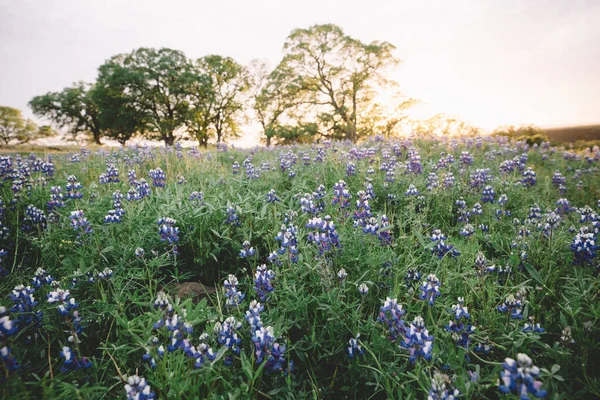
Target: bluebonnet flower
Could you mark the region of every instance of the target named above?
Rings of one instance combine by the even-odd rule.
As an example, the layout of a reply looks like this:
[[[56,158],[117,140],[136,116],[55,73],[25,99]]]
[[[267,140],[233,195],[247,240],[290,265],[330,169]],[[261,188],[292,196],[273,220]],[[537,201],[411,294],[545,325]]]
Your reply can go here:
[[[334,188],[333,193],[334,197],[332,203],[334,205],[339,205],[339,208],[346,208],[350,206],[350,200],[352,196],[348,190],[346,182],[341,180],[334,184]]]
[[[436,173],[432,172],[428,174],[428,175],[426,183],[426,189],[429,190],[433,190],[433,189],[438,187],[439,185],[438,181],[438,177]]]
[[[493,344],[491,344],[488,337],[487,337],[485,338],[484,338],[483,342],[478,343],[473,349],[474,352],[481,353],[486,355],[490,353],[494,348]]]
[[[340,283],[341,284],[343,284],[346,279],[348,274],[344,268],[342,268],[338,271],[337,276]]]
[[[472,155],[468,152],[467,151],[463,151],[460,156],[459,159],[459,163],[463,166],[468,166],[472,165],[474,159]]]
[[[447,375],[442,374],[435,370],[433,377],[431,381],[431,387],[428,394],[427,400],[455,400],[459,398],[460,392],[456,389],[452,389],[450,386],[450,380]]]
[[[437,229],[432,232],[431,238],[430,236],[431,241],[435,243],[435,245],[432,249],[432,254],[436,255],[440,259],[447,255],[454,258],[460,255],[459,251],[455,249],[453,245],[448,244],[444,243],[447,237],[438,229]]]
[[[251,246],[249,241],[244,241],[242,244],[242,249],[240,250],[239,257],[244,258],[250,257],[254,256],[255,252],[254,248]]]
[[[475,268],[479,276],[482,276],[488,273],[493,272],[494,272],[496,268],[495,265],[488,265],[488,261],[483,252],[479,251],[476,257],[475,262]]]
[[[275,342],[274,331],[271,326],[258,328],[253,334],[252,339],[255,348],[256,362],[257,365],[266,360],[265,369],[268,374],[270,374],[283,371],[286,360],[284,356],[286,347]]]
[[[125,385],[125,389],[127,396],[127,400],[144,400],[151,399],[155,398],[155,393],[151,391],[151,387],[143,377],[142,378],[137,375],[133,375],[128,377]]]
[[[240,351],[239,345],[241,342],[241,338],[237,334],[237,332],[243,325],[234,318],[236,317],[230,316],[223,323],[217,322],[214,329],[218,336],[217,340],[219,344],[223,345],[232,350],[233,354],[239,355]],[[232,356],[226,356],[224,360],[225,365],[231,365],[233,361]]]
[[[254,284],[254,289],[257,293],[258,296],[261,301],[266,301],[269,294],[273,292],[274,288],[272,282],[275,277],[275,272],[267,268],[265,264],[263,264],[257,268],[255,275]]]
[[[186,176],[180,175],[178,175],[177,179],[177,183],[178,185],[182,185],[187,183],[187,181],[185,177]]]
[[[279,255],[284,255],[288,252],[291,262],[298,262],[297,237],[297,228],[294,224],[289,223],[286,228],[286,225],[281,225],[281,228],[275,239],[277,241],[280,243],[280,247],[278,250]]]
[[[470,237],[474,234],[474,227],[470,224],[466,224],[459,232],[459,233],[461,236],[469,238]]]
[[[489,186],[485,186],[482,192],[481,202],[485,203],[494,203],[494,201],[496,193],[492,186],[487,185]]]
[[[369,290],[368,286],[364,283],[363,283],[358,286],[358,292],[363,296],[367,295]]]
[[[534,170],[530,167],[529,167],[523,172],[523,176],[522,183],[525,187],[531,187],[535,185],[537,181],[536,174]]]
[[[409,268],[404,278],[408,287],[412,287],[412,284],[421,280],[421,273],[417,270],[413,268]]]
[[[369,203],[371,196],[364,191],[360,190],[357,194],[356,209],[353,216],[354,222],[354,227],[361,227],[365,225],[366,220],[372,217],[370,204]]]
[[[575,210],[575,208],[571,206],[569,200],[565,198],[559,198],[556,203],[557,207],[555,210],[555,212],[561,215],[565,215]]]
[[[359,342],[360,334],[360,333],[358,333],[355,337],[350,339],[348,345],[347,349],[349,358],[360,357],[364,352],[364,347],[363,349]]]
[[[483,214],[483,210],[481,204],[479,203],[475,203],[471,211],[471,215],[481,215]]]
[[[9,347],[8,346],[4,346],[0,348],[0,356],[2,360],[4,368],[9,372],[13,372],[18,370],[20,367],[20,365],[16,359],[11,353],[11,351]]]
[[[414,185],[410,184],[406,192],[405,193],[406,196],[416,196],[420,193],[419,192]]]
[[[145,253],[145,250],[143,248],[139,247],[135,249],[134,253],[136,257],[140,258],[144,257]]]
[[[134,183],[137,179],[137,175],[135,170],[129,170],[128,173],[128,181],[130,185],[134,185]]]
[[[52,186],[50,192],[50,200],[47,204],[48,210],[52,211],[58,208],[64,207],[65,205],[64,201],[64,197],[62,193],[62,187],[58,186]]]
[[[510,294],[505,300],[502,304],[497,307],[498,311],[504,313],[508,313],[512,319],[523,319],[522,310],[522,302],[518,295],[516,298],[514,295]]]
[[[234,175],[239,174],[240,168],[240,166],[238,162],[236,160],[232,165],[232,174]]]
[[[81,239],[93,232],[89,222],[85,216],[83,210],[76,210],[72,211],[69,217],[71,222],[70,221],[70,225],[74,231],[78,232],[77,238]]]
[[[34,277],[32,281],[32,285],[36,288],[39,288],[44,284],[50,285],[53,281],[54,283],[54,278],[50,275],[43,269],[42,268],[38,268],[35,273]]]
[[[559,172],[561,171],[555,171],[552,178],[552,182],[554,185],[558,187],[566,184],[566,178]]]
[[[573,240],[570,248],[573,253],[573,265],[581,265],[592,264],[597,255],[597,251],[599,247],[596,243],[597,239],[595,235],[591,232],[588,227],[584,226],[579,231]]]
[[[574,345],[575,341],[572,337],[572,333],[571,328],[570,326],[566,326],[563,330],[560,337],[562,345],[569,346]]]
[[[318,217],[310,219],[306,224],[307,228],[316,230],[316,232],[310,232],[307,237],[308,241],[314,243],[318,246],[319,253],[322,254],[335,248],[341,248],[339,237],[334,224],[329,215],[328,215],[323,218]]]
[[[245,318],[250,326],[251,333],[255,331],[263,326],[261,320],[260,313],[264,310],[264,306],[260,303],[253,299],[250,303],[249,307],[245,314]]]
[[[533,365],[531,358],[522,353],[518,353],[516,361],[507,357],[503,363],[504,371],[500,372],[501,383],[498,388],[503,394],[514,393],[520,396],[520,399],[525,400],[529,399],[529,395],[541,398],[547,396],[547,391],[541,389],[542,382],[537,380],[540,374],[539,368]]]
[[[225,290],[225,294],[227,298],[226,305],[229,307],[237,307],[241,303],[245,296],[242,292],[238,290],[238,279],[233,274],[229,274],[228,279],[225,280],[224,285]]]
[[[267,260],[271,263],[275,265],[281,266],[281,264],[282,264],[278,254],[277,251],[272,251],[267,258]]]
[[[417,315],[406,331],[405,336],[403,341],[400,341],[400,347],[409,350],[410,354],[409,359],[410,363],[415,363],[417,359],[422,358],[428,360],[432,360],[432,351],[434,338],[428,331],[425,327],[423,318]]]
[[[394,341],[405,334],[406,330],[405,322],[402,318],[407,312],[401,307],[403,306],[398,304],[396,298],[387,297],[382,307],[381,305],[377,322],[381,322],[387,325],[388,331],[388,340]]]
[[[387,245],[391,244],[393,239],[391,230],[389,229],[390,225],[388,217],[385,214],[381,216],[380,222],[377,218],[372,217],[367,220],[363,228],[364,233],[373,235],[377,236],[380,241],[381,245]]]
[[[107,163],[107,167],[106,171],[107,172],[100,175],[99,180],[101,184],[115,183],[119,183],[120,182],[118,169],[117,169],[115,165],[110,163]]]
[[[232,206],[228,206],[226,210],[226,218],[225,223],[234,226],[240,226],[240,222],[239,217],[236,212],[236,208]]]
[[[458,299],[458,304],[452,306],[452,311],[455,321],[450,320],[449,324],[445,327],[447,331],[452,332],[452,336],[458,346],[468,351],[471,343],[470,335],[476,330],[471,324],[466,324],[461,320],[469,320],[470,318],[467,307],[464,307],[464,298],[460,297]],[[468,355],[465,355],[468,362],[469,360]]]
[[[121,221],[121,215],[115,210],[109,210],[107,214],[104,218],[104,223],[120,223]]]
[[[195,201],[199,204],[197,205],[202,205],[203,203],[203,193],[201,192],[195,191],[190,194],[189,199],[191,201]]]
[[[70,175],[67,179],[68,184],[67,182],[66,188],[67,192],[67,197],[71,199],[79,199],[83,197],[83,195],[80,191],[80,189],[84,188],[82,184],[78,182],[77,177],[74,175]]]
[[[470,177],[469,183],[471,187],[475,188],[479,188],[483,186],[487,183],[492,180],[493,177],[490,172],[489,168],[484,169],[477,169],[471,172]]]
[[[346,172],[347,176],[352,176],[356,175],[356,166],[354,163],[350,162],[348,162],[346,166]]]
[[[305,213],[313,214],[314,215],[324,210],[324,201],[315,202],[315,193],[311,194],[307,193],[302,197],[300,199],[301,211]]]
[[[267,202],[270,203],[279,202],[281,201],[277,195],[275,189],[270,189],[266,196],[267,198]]]
[[[106,267],[105,267],[103,271],[99,273],[98,274],[98,278],[102,280],[108,279],[112,277],[113,276],[113,272],[110,268]]]
[[[47,225],[47,219],[45,214],[43,211],[32,205],[28,205],[25,211],[25,216],[23,222],[22,230],[26,231],[30,231],[34,229],[45,229]]]
[[[178,227],[175,226],[177,220],[167,217],[163,217],[158,219],[158,232],[161,237],[161,241],[173,246],[173,252],[176,253],[177,251],[177,244],[179,240],[179,235],[180,231]]]
[[[62,351],[60,353],[61,357],[64,359],[64,363],[60,370],[61,372],[65,372],[74,371],[81,369],[87,369],[92,366],[92,362],[85,357],[77,357],[73,351],[70,347],[64,346]]]
[[[440,289],[440,285],[441,285],[440,281],[435,274],[430,274],[420,287],[421,293],[419,297],[423,300],[427,300],[431,307],[434,303],[435,299],[441,295]]]
[[[422,170],[421,158],[416,149],[414,148],[410,148],[408,154],[407,172],[415,174],[421,174]]]
[[[463,222],[468,223],[470,218],[471,214],[467,207],[466,201],[461,197],[460,199],[456,200],[457,212],[459,216],[458,218],[458,222]]]
[[[522,331],[526,333],[528,332],[541,333],[545,333],[545,328],[541,327],[540,323],[535,323],[535,321],[533,317],[529,317],[530,322],[525,323],[523,328]]]
[[[443,185],[445,188],[449,188],[453,187],[455,183],[455,179],[454,175],[450,172],[448,172],[444,174],[443,179]]]
[[[149,176],[152,180],[152,186],[157,187],[164,187],[166,183],[166,176],[164,172],[161,168],[157,168],[149,171]]]
[[[589,222],[595,222],[599,220],[598,216],[591,207],[587,206],[578,209],[580,216],[579,222],[582,224]]]

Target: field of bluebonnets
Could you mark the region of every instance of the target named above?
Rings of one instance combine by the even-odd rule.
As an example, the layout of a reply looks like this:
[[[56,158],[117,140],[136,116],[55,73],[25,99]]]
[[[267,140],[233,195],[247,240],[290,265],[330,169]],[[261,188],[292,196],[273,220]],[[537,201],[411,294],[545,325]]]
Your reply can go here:
[[[600,310],[597,248],[600,148],[576,153],[544,143],[540,146],[491,137],[479,138],[387,141],[375,139],[360,145],[339,143],[241,150],[221,146],[216,150],[135,147],[62,155],[17,154],[0,157],[1,191],[0,398],[174,398],[498,398],[600,398]],[[178,291],[190,282],[201,282],[206,293],[179,297]]]

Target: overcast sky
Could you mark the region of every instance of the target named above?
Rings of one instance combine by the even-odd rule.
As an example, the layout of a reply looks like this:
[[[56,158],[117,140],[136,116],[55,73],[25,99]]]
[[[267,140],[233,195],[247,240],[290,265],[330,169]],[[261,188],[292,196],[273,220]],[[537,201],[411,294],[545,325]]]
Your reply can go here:
[[[77,80],[94,81],[99,65],[113,55],[142,47],[168,47],[184,51],[188,57],[195,58],[208,54],[229,55],[243,64],[258,57],[276,63],[281,56],[281,48],[290,30],[320,23],[336,23],[347,33],[362,41],[385,40],[397,46],[397,56],[404,61],[395,76],[406,94],[422,99],[425,103],[417,112],[421,114],[440,112],[457,115],[485,129],[491,129],[502,124],[533,123],[543,127],[600,123],[600,0],[438,0],[343,1],[313,0],[292,1],[280,0],[211,1],[99,0],[0,0],[0,104],[22,109],[31,117],[27,103],[33,96],[61,89]]]

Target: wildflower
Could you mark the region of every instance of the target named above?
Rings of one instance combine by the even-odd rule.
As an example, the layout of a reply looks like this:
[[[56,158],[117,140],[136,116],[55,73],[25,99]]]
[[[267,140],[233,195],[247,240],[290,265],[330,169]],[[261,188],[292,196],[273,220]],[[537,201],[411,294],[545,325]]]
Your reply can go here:
[[[334,205],[338,204],[340,208],[346,208],[350,206],[350,200],[352,196],[346,187],[348,186],[345,181],[341,180],[334,184],[334,188],[333,193],[334,197],[332,203]]]
[[[138,376],[139,375],[134,375],[127,378],[127,384],[125,384],[125,389],[127,396],[127,400],[142,400],[151,399],[155,398],[155,393],[151,390],[150,386],[145,379]]]
[[[239,257],[243,258],[250,257],[254,256],[255,252],[254,248],[252,247],[251,246],[249,241],[244,241],[242,244],[242,249],[240,250]]]
[[[596,259],[597,251],[599,247],[596,243],[596,237],[593,233],[589,231],[589,228],[584,226],[579,231],[573,240],[570,248],[573,253],[573,265],[581,265],[592,264],[595,257]]]
[[[496,193],[492,186],[487,185],[483,190],[482,193],[481,201],[484,203],[493,203],[495,198]]]
[[[349,357],[349,358],[353,358],[356,356],[360,356],[364,353],[364,349],[362,347],[359,342],[360,334],[359,332],[355,337],[350,339],[349,342],[347,349]]]
[[[242,324],[235,319],[235,317],[228,317],[222,324],[218,322],[215,326],[215,331],[218,335],[217,339],[218,343],[227,347],[232,350],[233,354],[239,355],[240,351],[239,345],[241,342],[241,338],[237,335],[237,331],[241,328]],[[231,365],[233,361],[232,356],[226,356],[224,361],[225,365]]]
[[[177,251],[177,247],[176,245],[179,240],[180,229],[174,225],[178,222],[174,219],[166,217],[163,217],[158,219],[158,232],[161,237],[161,242],[166,242],[173,247],[173,252],[176,253]]]
[[[228,279],[226,279],[224,283],[225,293],[227,298],[226,305],[229,307],[237,307],[241,302],[244,299],[245,295],[241,293],[238,289],[238,281],[234,274],[229,274]]]
[[[416,196],[420,193],[419,192],[414,185],[410,184],[406,192],[405,193],[406,196]]]
[[[410,351],[409,361],[414,364],[417,359],[421,358],[421,357],[427,360],[431,360],[434,337],[430,335],[424,325],[424,321],[422,317],[418,316],[415,318],[406,332],[404,340],[400,342],[400,347]]]
[[[67,179],[68,184],[67,182],[66,188],[67,192],[67,197],[71,199],[79,199],[83,197],[83,195],[80,191],[80,189],[84,188],[82,184],[78,182],[77,177],[74,175],[70,175]]]
[[[228,206],[226,210],[226,217],[225,224],[228,224],[234,226],[240,226],[239,216],[236,213],[236,208],[231,206]]]
[[[344,268],[342,268],[338,271],[337,275],[338,279],[340,282],[340,284],[343,284],[346,279],[348,274]]]
[[[61,357],[64,359],[64,363],[60,370],[62,372],[66,372],[73,371],[81,369],[87,369],[91,367],[92,363],[85,357],[78,357],[74,355],[73,351],[70,347],[64,346],[62,351],[60,353]]]
[[[431,388],[428,395],[428,400],[454,400],[458,398],[461,393],[456,389],[453,390],[448,388],[451,382],[447,375],[441,373],[435,370],[433,377],[431,381]]]
[[[306,227],[310,229],[316,229],[316,232],[310,232],[307,238],[309,242],[315,243],[318,247],[319,253],[322,254],[335,248],[341,248],[339,237],[334,224],[329,215],[328,215],[323,218],[318,217],[310,219],[306,224]]]
[[[106,267],[103,271],[98,274],[98,278],[101,279],[108,279],[112,277],[113,273],[113,272],[110,268]]]
[[[277,195],[275,189],[270,189],[266,196],[267,200],[268,203],[272,203],[281,201]]]
[[[531,187],[535,185],[537,181],[536,174],[534,170],[530,167],[528,167],[523,173],[523,177],[522,184],[526,187]]]
[[[266,327],[262,327],[254,332],[252,339],[255,347],[256,363],[257,365],[266,360],[265,369],[269,375],[270,374],[283,371],[286,360],[284,356],[286,347],[275,342],[274,332],[273,327],[270,326]]]
[[[257,268],[255,275],[254,284],[254,289],[257,293],[258,296],[261,301],[266,301],[268,295],[274,291],[274,288],[272,282],[275,277],[275,272],[267,268],[265,264],[263,264]]]
[[[522,310],[522,304],[521,299],[510,294],[505,300],[503,304],[502,304],[497,307],[498,311],[504,313],[508,312],[512,319],[523,319]]]
[[[166,183],[166,176],[164,172],[161,168],[157,168],[149,171],[149,175],[153,182],[152,181],[152,186],[157,187],[164,187]]]
[[[501,383],[498,389],[505,394],[512,393],[519,395],[521,399],[529,399],[529,394],[538,397],[544,397],[548,394],[545,390],[541,390],[542,382],[536,380],[540,373],[539,368],[534,366],[531,359],[526,354],[518,353],[516,361],[510,358],[506,358],[503,364],[504,370],[500,374]]]
[[[423,300],[427,300],[431,307],[434,303],[435,299],[441,295],[440,288],[440,284],[441,284],[439,280],[435,274],[430,274],[420,287],[421,293],[420,298]]]
[[[367,285],[364,283],[363,283],[359,285],[358,288],[359,293],[364,296],[367,294],[368,294],[369,289]]]
[[[87,235],[91,234],[93,231],[90,226],[89,221],[85,217],[84,212],[80,210],[76,210],[71,212],[70,217],[69,217],[71,221],[70,225],[74,230],[78,232],[77,239],[81,239]]]
[[[460,255],[459,251],[455,249],[453,245],[448,244],[444,243],[447,237],[439,229],[433,230],[430,240],[436,244],[431,250],[432,254],[436,255],[441,259],[447,255],[454,258]]]
[[[255,331],[263,326],[261,320],[260,313],[264,310],[264,306],[260,303],[253,299],[250,303],[249,307],[245,314],[245,320],[249,323],[251,332]]]
[[[561,336],[561,341],[565,346],[569,346],[575,343],[575,341],[572,337],[572,331],[570,326],[566,326],[563,330]]]
[[[7,371],[12,372],[16,371],[20,368],[20,364],[19,364],[14,356],[12,356],[10,348],[6,346],[4,346],[0,348],[0,356],[5,367]]]
[[[495,265],[489,265],[488,267],[488,261],[483,252],[479,251],[475,260],[475,268],[479,276],[485,275],[487,273],[494,272],[496,268]]]
[[[139,247],[137,248],[136,248],[134,253],[136,257],[140,258],[144,257],[145,253],[145,250],[143,248]]]
[[[43,269],[42,268],[38,268],[35,273],[35,275],[32,281],[32,285],[37,288],[39,288],[44,284],[50,285],[54,280],[54,278],[50,275]]]
[[[383,306],[380,307],[380,312],[377,321],[386,324],[389,331],[388,336],[388,340],[394,341],[404,334],[406,330],[405,322],[402,318],[407,312],[397,303],[397,299],[392,299],[387,297]]]
[[[297,238],[297,227],[289,222],[288,225],[281,225],[281,228],[275,239],[277,241],[280,243],[280,247],[278,250],[279,255],[284,255],[287,251],[290,257],[290,261],[294,263],[298,261]]]
[[[189,199],[191,201],[196,201],[200,206],[203,202],[203,194],[202,192],[194,191],[190,194]]]
[[[354,163],[350,162],[348,162],[346,168],[346,172],[347,176],[352,176],[356,175],[356,166]]]

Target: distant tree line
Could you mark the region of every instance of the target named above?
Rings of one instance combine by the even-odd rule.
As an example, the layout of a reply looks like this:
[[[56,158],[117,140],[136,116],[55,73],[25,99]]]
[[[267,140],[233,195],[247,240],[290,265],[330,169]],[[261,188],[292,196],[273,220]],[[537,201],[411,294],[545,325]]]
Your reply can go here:
[[[329,138],[356,141],[365,136],[379,134],[391,137],[406,117],[406,109],[416,102],[401,95],[395,82],[388,79],[386,73],[401,62],[393,55],[394,45],[378,41],[364,43],[346,34],[337,25],[325,24],[292,31],[284,43],[282,60],[273,69],[258,60],[244,66],[228,56],[210,55],[194,60],[188,59],[183,52],[166,48],[142,48],[112,57],[100,66],[95,83],[80,82],[57,92],[50,92],[33,98],[29,104],[35,115],[50,120],[55,127],[67,130],[74,137],[87,136],[100,145],[103,139],[112,139],[124,144],[134,136],[161,140],[168,146],[179,140],[190,138],[205,146],[211,141],[219,142],[239,135],[242,124],[253,122],[261,127],[264,142],[268,145],[275,143],[311,142]],[[379,100],[382,92],[389,93],[385,103]]]

